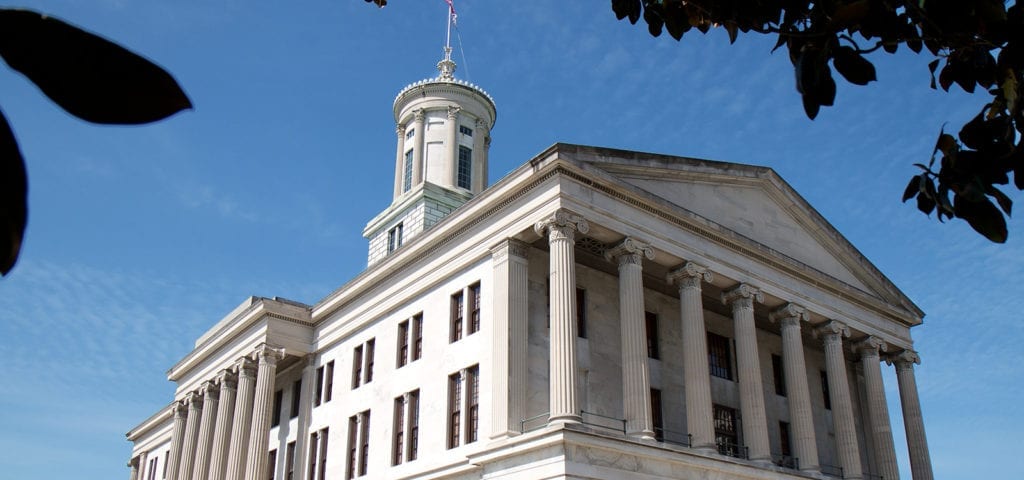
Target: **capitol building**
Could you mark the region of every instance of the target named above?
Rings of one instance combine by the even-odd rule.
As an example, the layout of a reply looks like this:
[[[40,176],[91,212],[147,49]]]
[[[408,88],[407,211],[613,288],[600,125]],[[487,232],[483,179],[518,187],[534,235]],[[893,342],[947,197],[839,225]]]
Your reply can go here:
[[[211,327],[166,374],[177,390],[169,402],[126,434],[133,447],[128,464],[131,480],[561,479],[837,479],[894,480],[901,478],[892,429],[905,427],[910,467],[902,479],[929,480],[933,477],[913,368],[919,361],[910,330],[922,324],[923,312],[771,168],[571,144],[555,144],[488,186],[488,148],[497,117],[495,103],[482,88],[456,78],[449,52],[438,65],[439,76],[408,85],[395,98],[396,143],[394,171],[392,203],[366,225],[368,268],[311,306],[282,298],[249,297]],[[895,368],[904,425],[891,422],[881,369]]]

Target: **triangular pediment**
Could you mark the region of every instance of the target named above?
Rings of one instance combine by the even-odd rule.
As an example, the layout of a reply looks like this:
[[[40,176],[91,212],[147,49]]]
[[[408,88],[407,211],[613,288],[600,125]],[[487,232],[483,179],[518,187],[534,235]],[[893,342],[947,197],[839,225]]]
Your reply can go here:
[[[559,156],[580,163],[584,168],[601,170],[616,181],[620,181],[718,226],[734,233],[739,237],[777,255],[815,270],[883,301],[912,310],[917,309],[900,291],[826,220],[770,168],[764,167],[590,147],[575,146],[571,155],[565,155],[567,149],[559,148]]]

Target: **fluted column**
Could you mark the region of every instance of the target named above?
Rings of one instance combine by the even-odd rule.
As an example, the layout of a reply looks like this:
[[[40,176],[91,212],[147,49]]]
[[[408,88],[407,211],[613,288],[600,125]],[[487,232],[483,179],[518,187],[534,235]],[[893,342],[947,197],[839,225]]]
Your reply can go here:
[[[816,472],[820,470],[816,442],[813,416],[807,379],[807,375],[801,331],[801,321],[809,321],[809,315],[803,307],[789,303],[771,313],[769,319],[780,323],[783,348],[783,369],[792,431],[793,449],[801,471]]]
[[[576,346],[577,326],[575,320],[576,315],[574,240],[577,231],[584,234],[589,231],[589,224],[581,217],[559,208],[551,217],[535,224],[535,232],[542,236],[547,235],[549,240],[550,260],[549,274],[550,278],[550,372],[549,376],[550,392],[549,422],[577,423],[581,420],[577,391],[577,371]]]
[[[771,457],[769,444],[762,382],[754,317],[753,301],[763,302],[763,295],[759,289],[746,284],[741,284],[735,288],[722,294],[722,302],[731,306],[733,315],[739,383],[744,443],[748,447],[749,459],[753,460],[770,461]]]
[[[446,149],[446,161],[442,163],[444,171],[442,177],[451,185],[457,187],[458,183],[457,175],[458,169],[458,145],[457,136],[459,131],[458,124],[458,114],[461,108],[457,106],[449,106],[447,110],[447,125],[445,145]]]
[[[313,398],[316,394],[316,377],[315,372],[318,364],[317,355],[311,354],[306,357],[306,363],[303,369],[301,381],[300,403],[297,422],[298,426],[296,436],[298,440],[295,455],[295,480],[303,479],[307,473],[302,459],[307,459],[310,446],[307,440],[309,438],[313,405]]]
[[[642,259],[645,257],[652,261],[654,257],[653,249],[648,245],[627,237],[621,243],[604,252],[606,259],[617,262],[619,275],[620,329],[621,338],[623,395],[623,411],[626,422],[626,435],[643,439],[654,439],[650,395],[649,367],[647,359],[643,281],[642,276]]]
[[[403,192],[404,170],[405,146],[404,142],[406,133],[406,129],[405,124],[401,123],[396,124],[397,147],[396,158],[395,174],[394,191],[393,198],[398,198]]]
[[[192,478],[196,480],[205,480],[208,475],[212,444],[215,427],[216,415],[218,408],[218,388],[213,382],[207,381],[200,388],[200,393],[203,397],[203,406],[197,442],[195,464],[193,469]]]
[[[916,383],[913,364],[920,364],[920,358],[916,352],[905,350],[897,354],[889,356],[887,360],[895,365],[899,389],[913,480],[933,480],[933,474]]]
[[[484,190],[487,186],[488,174],[488,151],[490,140],[488,129],[486,122],[481,119],[477,119],[475,126],[473,141],[473,164],[471,184],[473,193],[478,193]]]
[[[168,480],[178,480],[178,466],[179,468],[187,417],[187,408],[183,402],[176,402],[172,408],[173,422],[171,448],[167,466]]]
[[[245,480],[246,456],[251,428],[255,383],[256,368],[251,358],[245,357],[237,361],[234,367],[237,371],[237,395],[232,423],[225,479],[230,480]]]
[[[424,130],[425,118],[425,112],[421,109],[414,111],[414,122],[415,130],[413,138],[413,161],[412,184],[411,188],[414,188],[423,181],[423,145],[425,134]]]
[[[217,405],[216,421],[211,449],[209,471],[208,480],[223,480],[227,464],[228,450],[234,413],[237,389],[236,376],[227,369],[219,373],[216,380],[219,390],[219,401]]]
[[[493,282],[492,295],[493,320],[492,351],[494,378],[492,382],[492,438],[513,435],[521,432],[521,421],[525,418],[527,394],[528,314],[528,245],[513,239],[507,239],[492,248]]]
[[[258,362],[253,410],[252,427],[250,432],[248,453],[246,459],[246,479],[253,480],[259,480],[267,477],[269,432],[271,423],[275,379],[277,362],[284,357],[283,349],[273,347],[266,344],[260,344],[253,355]]]
[[[178,480],[191,480],[195,463],[196,445],[198,438],[200,418],[202,411],[202,396],[196,392],[190,392],[186,397],[186,402],[188,410],[185,431],[183,439],[181,460],[178,470]]]
[[[668,282],[678,285],[680,304],[680,315],[682,327],[684,381],[687,428],[690,435],[692,447],[710,451],[716,451],[707,349],[707,337],[705,329],[701,291],[701,282],[712,282],[712,273],[704,267],[688,261],[685,265],[670,272],[667,277]]]
[[[130,470],[130,480],[141,480],[140,475],[144,470],[145,466],[144,462],[144,458],[145,454],[143,453],[138,456],[132,457],[129,461],[127,465]]]
[[[878,471],[885,479],[899,479],[899,474],[890,420],[881,371],[880,351],[887,351],[887,344],[878,337],[870,336],[856,343],[856,348],[861,356],[861,362],[866,384],[870,431],[874,441],[875,455]]]
[[[849,328],[840,322],[832,320],[815,328],[815,335],[822,338],[824,345],[829,394],[831,401],[839,461],[846,479],[862,479],[862,468],[856,431],[845,358],[843,351],[842,337],[850,337]]]

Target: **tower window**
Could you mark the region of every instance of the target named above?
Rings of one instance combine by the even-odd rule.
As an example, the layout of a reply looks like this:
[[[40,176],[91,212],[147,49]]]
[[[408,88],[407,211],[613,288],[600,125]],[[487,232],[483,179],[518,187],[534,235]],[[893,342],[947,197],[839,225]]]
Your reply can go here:
[[[389,254],[401,246],[403,241],[403,223],[400,223],[388,231],[388,243],[387,250]]]
[[[410,129],[406,131],[405,136],[405,137],[407,140],[413,138],[413,137],[415,133],[415,129]]]
[[[457,180],[457,186],[461,188],[470,189],[471,187],[471,173],[472,151],[471,149],[464,146],[459,146]]]
[[[468,136],[472,136],[473,132],[474,131],[470,128],[466,126],[462,125],[460,125],[459,129],[460,133]]]
[[[405,152],[405,156],[403,178],[403,187],[401,191],[406,192],[410,190],[412,185],[413,157],[413,150],[411,149]]]

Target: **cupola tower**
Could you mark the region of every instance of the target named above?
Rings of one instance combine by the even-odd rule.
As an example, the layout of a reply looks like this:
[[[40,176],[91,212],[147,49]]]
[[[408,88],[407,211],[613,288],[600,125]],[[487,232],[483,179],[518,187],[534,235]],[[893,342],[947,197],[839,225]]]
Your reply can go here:
[[[447,215],[487,187],[490,132],[496,121],[496,108],[492,98],[483,90],[475,85],[453,77],[457,65],[451,59],[451,47],[445,46],[443,59],[437,64],[438,76],[411,84],[398,93],[393,106],[397,137],[393,199],[390,206],[366,225],[363,234],[369,241],[368,265],[376,263],[408,241],[429,229]]]

